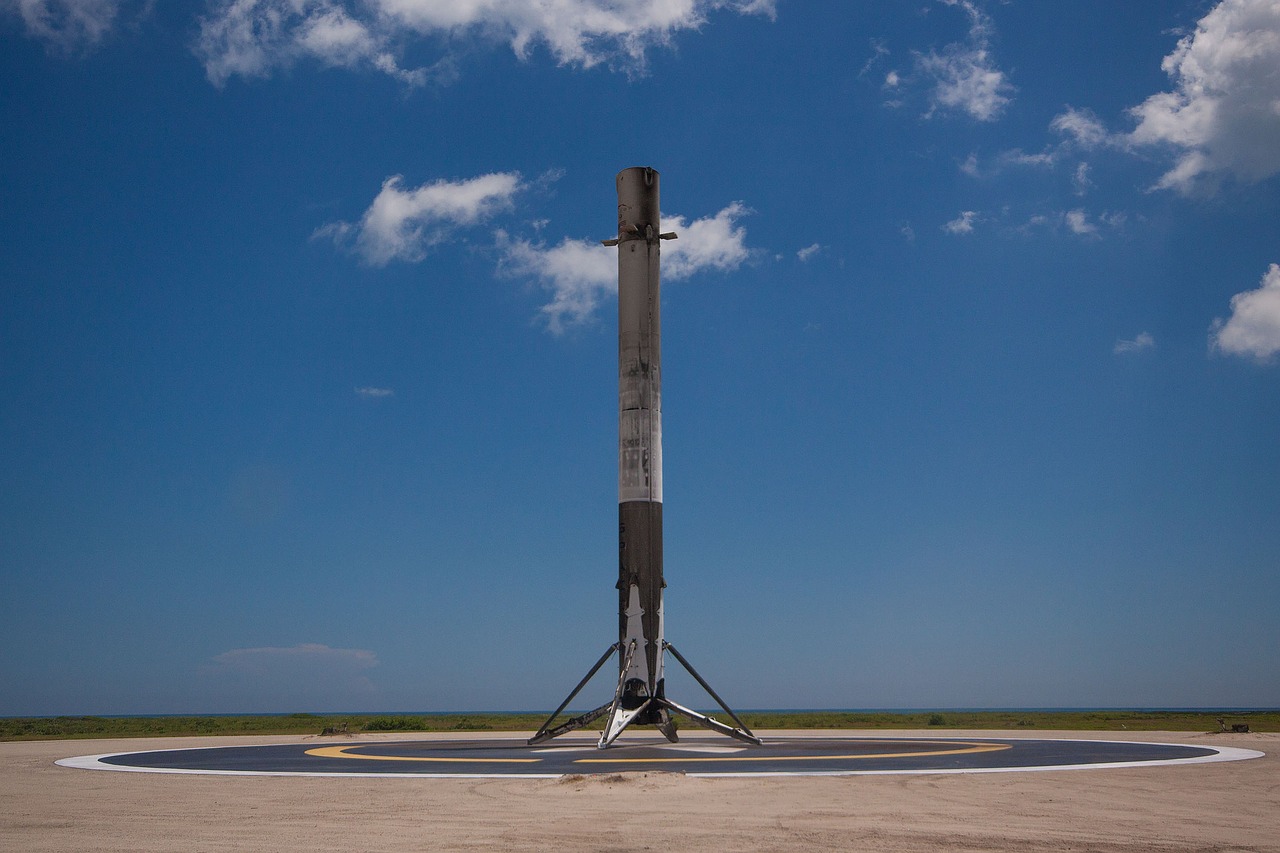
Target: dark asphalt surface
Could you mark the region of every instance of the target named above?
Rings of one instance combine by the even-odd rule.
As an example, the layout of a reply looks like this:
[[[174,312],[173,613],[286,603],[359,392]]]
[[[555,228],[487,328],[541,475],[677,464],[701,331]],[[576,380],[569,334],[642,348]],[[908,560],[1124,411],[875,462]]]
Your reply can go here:
[[[1198,746],[1101,741],[964,738],[771,738],[761,747],[741,745],[722,739],[689,739],[675,745],[651,741],[624,743],[602,751],[581,741],[530,748],[521,740],[460,740],[385,742],[310,742],[299,744],[203,748],[130,753],[101,758],[102,763],[129,768],[319,774],[505,775],[592,774],[644,771],[703,773],[831,772],[973,770],[1162,761],[1210,756],[1218,751]]]

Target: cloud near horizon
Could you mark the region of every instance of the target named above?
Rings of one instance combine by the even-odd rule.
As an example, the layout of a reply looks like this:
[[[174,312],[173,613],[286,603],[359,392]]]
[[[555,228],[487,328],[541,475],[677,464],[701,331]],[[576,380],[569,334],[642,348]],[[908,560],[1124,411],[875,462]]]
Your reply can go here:
[[[214,656],[200,674],[200,690],[210,693],[203,701],[210,703],[209,707],[226,707],[229,700],[238,703],[240,710],[268,712],[358,710],[375,706],[379,692],[365,673],[379,664],[377,656],[370,650],[334,648],[318,643],[302,643],[291,647],[266,647],[233,649]]]
[[[233,649],[215,656],[212,660],[217,666],[249,672],[261,672],[275,667],[281,662],[296,662],[301,661],[326,665],[339,665],[362,669],[370,668],[378,665],[377,657],[372,651],[358,649],[339,649],[316,643],[303,643],[290,647],[266,647]]]

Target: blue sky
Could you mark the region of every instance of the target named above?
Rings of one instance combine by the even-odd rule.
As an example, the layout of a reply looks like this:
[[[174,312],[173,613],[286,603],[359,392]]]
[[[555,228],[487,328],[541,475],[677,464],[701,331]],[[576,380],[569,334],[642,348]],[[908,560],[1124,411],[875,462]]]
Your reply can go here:
[[[0,714],[510,709],[551,708],[616,635],[616,324],[611,236],[616,171],[642,164],[662,172],[664,224],[681,235],[663,248],[667,635],[736,707],[1280,706],[1280,364],[1280,6],[1273,0],[1076,2],[1070,14],[1030,0],[822,4],[794,1],[244,0],[203,5],[96,0],[2,0],[0,29]],[[705,707],[695,685],[673,675],[672,696]]]

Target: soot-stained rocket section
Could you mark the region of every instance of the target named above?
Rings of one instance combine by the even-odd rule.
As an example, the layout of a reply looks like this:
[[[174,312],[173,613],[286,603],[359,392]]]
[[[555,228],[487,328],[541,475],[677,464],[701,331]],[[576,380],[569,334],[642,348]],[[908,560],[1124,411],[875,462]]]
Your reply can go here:
[[[582,727],[608,714],[598,746],[607,748],[631,724],[654,724],[668,740],[677,741],[673,712],[713,730],[752,744],[761,743],[664,637],[662,409],[661,396],[660,242],[678,237],[660,230],[659,173],[647,166],[624,169],[616,177],[618,205],[617,237],[602,242],[618,249],[619,380],[618,385],[619,417],[618,473],[619,531],[618,595],[619,637],[528,743],[535,744]],[[735,722],[734,727],[675,703],[665,696],[664,657],[668,650]],[[616,652],[619,670],[613,701],[552,728],[552,724],[579,692]]]
[[[663,540],[661,364],[659,175],[654,169],[637,167],[621,171],[616,178],[618,205],[619,433],[618,493],[619,497],[619,615],[620,665],[624,668],[621,707],[611,717],[608,733],[625,728],[630,722],[654,724],[663,729],[670,725],[669,710],[647,699],[665,696],[663,673]],[[635,654],[626,654],[634,641]]]

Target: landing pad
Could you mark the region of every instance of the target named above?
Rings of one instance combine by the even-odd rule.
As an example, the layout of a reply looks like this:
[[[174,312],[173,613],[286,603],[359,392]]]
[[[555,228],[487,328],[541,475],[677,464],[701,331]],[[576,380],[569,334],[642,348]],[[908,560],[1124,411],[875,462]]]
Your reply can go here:
[[[63,767],[134,772],[234,775],[487,778],[496,777],[556,778],[568,775],[611,774],[630,771],[673,772],[702,777],[741,776],[939,774],[1147,767],[1240,760],[1261,757],[1261,752],[1239,748],[1166,743],[1014,738],[967,738],[769,737],[763,746],[747,746],[723,739],[688,739],[674,745],[660,740],[633,740],[600,751],[591,741],[567,741],[534,748],[517,739],[376,741],[219,747],[89,755],[58,760]]]

